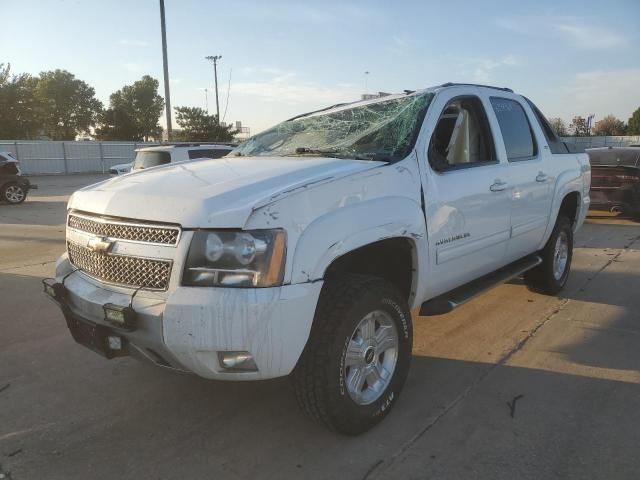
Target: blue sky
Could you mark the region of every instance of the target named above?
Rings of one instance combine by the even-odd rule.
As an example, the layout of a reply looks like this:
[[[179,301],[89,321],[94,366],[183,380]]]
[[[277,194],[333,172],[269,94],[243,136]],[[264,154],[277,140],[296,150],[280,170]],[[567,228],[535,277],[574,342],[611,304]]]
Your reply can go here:
[[[596,119],[611,113],[625,120],[640,106],[640,1],[455,1],[442,2],[416,1],[227,1],[165,0],[172,106],[205,106],[204,87],[209,89],[209,111],[215,111],[212,68],[203,56],[223,55],[219,68],[221,115],[228,103],[225,121],[242,120],[254,133],[295,114],[342,101],[355,100],[365,91],[365,71],[368,92],[422,88],[449,81],[486,83],[507,86],[530,97],[550,117],[560,116],[568,122],[574,114],[596,114]],[[106,104],[110,93],[148,73],[163,82],[158,0],[108,0],[96,2],[73,0],[0,0],[0,63],[11,63],[13,71],[36,73],[53,68],[65,68],[94,87],[99,98]]]

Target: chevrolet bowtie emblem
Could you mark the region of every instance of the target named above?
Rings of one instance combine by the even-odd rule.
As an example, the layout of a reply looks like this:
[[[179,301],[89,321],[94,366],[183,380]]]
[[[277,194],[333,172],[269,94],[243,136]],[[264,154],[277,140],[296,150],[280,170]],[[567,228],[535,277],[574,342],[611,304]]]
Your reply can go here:
[[[91,237],[87,243],[87,248],[94,252],[105,253],[109,252],[115,242],[110,240],[105,237]]]

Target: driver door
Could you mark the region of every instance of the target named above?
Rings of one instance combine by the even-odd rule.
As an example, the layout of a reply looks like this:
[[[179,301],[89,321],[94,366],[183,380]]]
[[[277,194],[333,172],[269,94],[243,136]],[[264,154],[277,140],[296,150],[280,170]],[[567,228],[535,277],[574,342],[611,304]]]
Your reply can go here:
[[[448,91],[436,98],[431,110],[438,118],[430,120],[434,125],[430,135],[426,158],[426,182],[423,195],[425,204],[429,239],[430,267],[428,291],[429,297],[440,294],[499,268],[504,265],[510,233],[510,193],[507,165],[498,159],[494,139],[483,102],[479,95],[470,93],[470,88],[465,88],[462,95]]]

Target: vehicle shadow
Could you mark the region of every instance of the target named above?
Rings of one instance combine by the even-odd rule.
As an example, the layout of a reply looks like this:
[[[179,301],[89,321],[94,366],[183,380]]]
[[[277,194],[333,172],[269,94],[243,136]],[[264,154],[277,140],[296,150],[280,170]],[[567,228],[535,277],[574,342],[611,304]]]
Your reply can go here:
[[[363,478],[372,468],[393,470],[382,478],[436,477],[441,478],[636,478],[640,463],[636,453],[640,409],[630,408],[629,399],[640,399],[640,382],[618,381],[614,372],[590,376],[567,373],[561,365],[532,368],[452,358],[465,350],[465,340],[449,359],[434,355],[427,344],[415,355],[405,389],[394,410],[380,426],[360,437],[347,437],[332,433],[307,419],[298,410],[290,382],[286,378],[261,382],[233,383],[210,381],[161,369],[126,358],[107,361],[73,342],[56,307],[42,294],[39,277],[1,273],[0,291],[13,293],[0,297],[4,331],[0,345],[0,388],[9,384],[0,394],[0,452],[23,452],[3,459],[3,467],[17,478],[232,478]],[[619,345],[617,358],[630,357],[625,364],[610,363],[613,349],[604,347],[597,338],[586,339],[559,351],[575,362],[580,360],[612,369],[637,367],[640,351],[631,340]],[[521,395],[513,415],[509,402]],[[615,331],[614,325],[602,325],[602,330]]]
[[[623,214],[612,214],[605,210],[589,210],[587,218],[595,220],[609,220],[613,219],[620,220],[625,220],[636,223],[640,223],[640,218],[636,216]]]

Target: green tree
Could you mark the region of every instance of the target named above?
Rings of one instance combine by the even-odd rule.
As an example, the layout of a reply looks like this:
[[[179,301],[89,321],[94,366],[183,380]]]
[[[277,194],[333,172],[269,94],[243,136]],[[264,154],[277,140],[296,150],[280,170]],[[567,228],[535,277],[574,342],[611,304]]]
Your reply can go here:
[[[580,116],[575,116],[569,126],[569,129],[572,135],[577,136],[589,136],[589,130],[586,119]]]
[[[162,129],[158,122],[164,107],[164,100],[158,93],[159,82],[150,76],[146,75],[131,85],[126,85],[121,89],[113,93],[110,97],[110,107],[104,111],[100,118],[100,126],[96,131],[97,137],[106,140],[138,140],[161,139]]]
[[[612,115],[608,115],[603,118],[595,123],[592,134],[594,135],[608,136],[613,135],[624,135],[626,130],[624,122],[618,119]]]
[[[239,132],[233,129],[232,125],[225,125],[218,122],[216,115],[208,115],[204,109],[196,107],[176,107],[176,120],[181,129],[178,134],[180,140],[187,141],[206,141],[229,142],[233,140],[234,135]]]
[[[38,102],[35,95],[35,89],[36,79],[27,74],[11,75],[9,65],[0,64],[0,139],[27,139],[35,137],[40,133]]]
[[[627,123],[627,135],[640,135],[640,107],[634,111],[632,115],[629,119]]]
[[[566,125],[562,119],[558,117],[554,118],[549,118],[549,123],[551,127],[555,132],[558,136],[566,136],[568,135],[568,131]]]
[[[102,109],[102,103],[95,98],[95,90],[85,82],[78,79],[68,71],[58,69],[54,71],[41,72],[35,86],[35,94],[41,110],[40,120],[44,131],[50,138],[58,140],[72,140],[79,134],[88,130],[95,125],[98,115]]]

